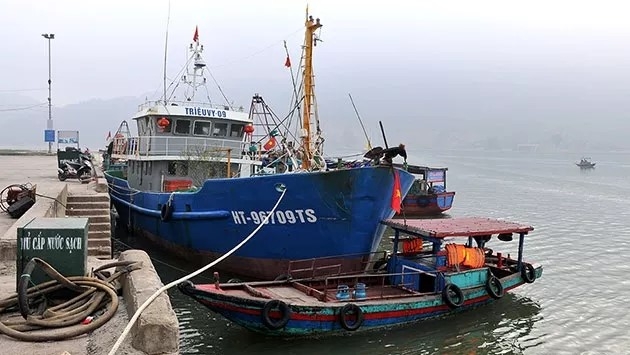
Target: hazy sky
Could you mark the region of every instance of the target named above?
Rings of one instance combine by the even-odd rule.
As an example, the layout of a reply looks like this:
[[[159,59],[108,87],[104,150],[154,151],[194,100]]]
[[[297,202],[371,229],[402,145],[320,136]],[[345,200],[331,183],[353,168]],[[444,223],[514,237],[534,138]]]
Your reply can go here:
[[[572,117],[588,120],[610,117],[623,121],[629,112],[630,76],[630,3],[626,1],[354,1],[314,0],[309,2],[311,13],[323,22],[321,46],[316,49],[315,66],[320,107],[327,106],[329,115],[343,104],[344,114],[353,113],[346,94],[352,92],[362,114],[433,117],[469,116],[473,119],[513,117],[532,121],[562,118],[568,123]],[[56,33],[52,45],[53,71],[53,104],[60,106],[95,98],[110,98],[160,92],[164,51],[164,38],[169,2],[165,0],[143,1],[70,1],[0,0],[0,44],[0,93],[19,92],[45,103],[47,72],[47,40],[41,37],[41,33]],[[245,1],[199,1],[171,0],[168,73],[171,79],[185,61],[186,50],[197,24],[210,69],[232,101],[247,106],[253,92],[260,92],[278,106],[278,111],[287,111],[291,89],[282,42],[286,38],[295,64],[298,59],[303,33],[303,16],[306,2],[293,0]]]

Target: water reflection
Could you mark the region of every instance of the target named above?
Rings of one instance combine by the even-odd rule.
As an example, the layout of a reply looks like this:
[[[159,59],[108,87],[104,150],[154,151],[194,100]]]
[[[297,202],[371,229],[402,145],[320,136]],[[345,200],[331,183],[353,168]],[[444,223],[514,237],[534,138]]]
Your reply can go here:
[[[442,354],[446,352],[452,354],[522,353],[527,348],[536,345],[536,339],[532,339],[529,335],[536,322],[542,318],[539,313],[541,308],[537,303],[526,297],[519,297],[508,293],[501,300],[473,310],[439,319],[423,321],[413,324],[396,328],[334,337],[303,339],[281,339],[265,336],[250,332],[225,320],[219,316],[198,306],[184,305],[188,310],[184,311],[180,309],[178,315],[187,331],[182,334],[182,353],[227,354],[235,353],[242,354],[346,354],[350,351],[356,354]],[[207,312],[207,322],[199,322],[201,316],[197,312]],[[193,332],[190,327],[193,322],[197,325]],[[204,338],[190,339],[204,334]]]

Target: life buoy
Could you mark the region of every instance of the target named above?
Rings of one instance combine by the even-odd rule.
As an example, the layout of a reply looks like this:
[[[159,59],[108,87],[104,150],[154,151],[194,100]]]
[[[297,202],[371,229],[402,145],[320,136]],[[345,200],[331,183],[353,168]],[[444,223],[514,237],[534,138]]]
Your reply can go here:
[[[534,268],[531,264],[523,264],[521,270],[521,275],[524,281],[528,283],[532,283],[535,281],[536,277],[536,272]]]
[[[501,298],[504,294],[504,288],[502,284],[498,278],[492,275],[490,275],[487,280],[486,285],[486,289],[488,293],[492,298],[497,299]]]
[[[285,326],[288,322],[290,318],[291,314],[291,310],[289,306],[285,303],[279,300],[269,300],[264,306],[261,313],[262,321],[265,325],[267,327],[272,330],[276,330],[281,328]],[[271,319],[270,314],[271,310],[277,307],[281,315],[280,319],[275,320]]]
[[[443,298],[446,304],[451,308],[457,308],[463,305],[465,299],[462,291],[456,284],[449,283],[443,288],[442,293]],[[454,293],[455,299],[453,296]]]
[[[364,315],[360,307],[352,303],[348,303],[343,306],[340,311],[339,318],[340,323],[343,328],[349,331],[354,331],[358,329],[362,324],[364,320]],[[353,322],[349,322],[348,315],[350,314],[355,314],[356,318]]]
[[[166,222],[167,222],[171,219],[173,212],[173,207],[172,202],[168,201],[170,202],[165,203],[161,208],[160,215],[161,221]]]

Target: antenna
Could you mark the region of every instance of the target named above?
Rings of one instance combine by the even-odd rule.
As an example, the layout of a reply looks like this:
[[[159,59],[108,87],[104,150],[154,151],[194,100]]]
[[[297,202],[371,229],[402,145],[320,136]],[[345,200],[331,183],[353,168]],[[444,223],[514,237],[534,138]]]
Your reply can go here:
[[[166,97],[167,85],[166,87],[167,79],[167,55],[168,39],[168,35],[170,19],[171,1],[169,0],[168,5],[168,11],[166,28],[165,39],[164,59],[163,70],[163,97],[164,103],[166,106]]]
[[[355,105],[352,97],[350,93],[348,94],[353,107],[358,119],[360,124],[362,128],[368,144],[368,149],[371,150],[372,148],[370,140],[364,126],[357,109]]]

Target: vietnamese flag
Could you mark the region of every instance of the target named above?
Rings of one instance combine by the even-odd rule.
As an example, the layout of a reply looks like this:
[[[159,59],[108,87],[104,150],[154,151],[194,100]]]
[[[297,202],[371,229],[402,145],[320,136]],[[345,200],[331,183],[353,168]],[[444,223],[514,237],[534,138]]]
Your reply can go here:
[[[276,146],[277,142],[275,137],[273,136],[271,136],[269,140],[269,141],[266,142],[263,147],[264,149],[264,150],[268,151],[272,149]]]
[[[291,62],[289,57],[288,54],[285,62],[285,67],[291,67]]]
[[[391,202],[391,207],[396,213],[400,213],[402,201],[402,195],[400,183],[399,175],[398,171],[395,169],[393,170],[394,174],[394,183]]]
[[[198,42],[199,37],[198,30],[198,26],[196,26],[195,32],[193,37],[193,41],[196,42]]]

